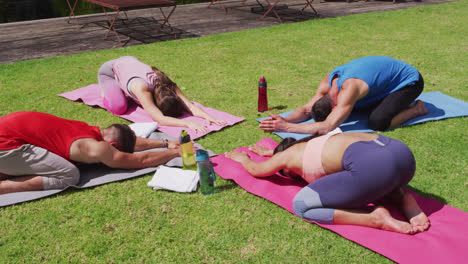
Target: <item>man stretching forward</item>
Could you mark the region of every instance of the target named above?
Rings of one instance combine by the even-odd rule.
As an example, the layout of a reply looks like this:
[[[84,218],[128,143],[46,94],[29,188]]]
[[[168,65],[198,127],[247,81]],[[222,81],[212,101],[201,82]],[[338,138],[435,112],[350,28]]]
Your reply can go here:
[[[271,118],[262,120],[260,128],[267,131],[279,131],[309,134],[325,134],[337,127],[347,119],[353,109],[360,109],[369,112],[369,128],[376,130],[383,130],[396,127],[411,119],[428,113],[422,101],[412,102],[423,92],[424,82],[422,76],[414,67],[402,61],[383,56],[371,56],[357,59],[336,68],[326,75],[319,85],[316,93],[308,103],[300,107],[284,118],[278,115],[271,115]],[[305,124],[297,124],[312,118],[317,122]]]
[[[158,166],[180,155],[177,141],[169,141],[154,140],[136,137],[134,133],[127,125],[115,124],[103,129],[78,121],[65,119],[44,113],[36,112],[16,112],[0,117],[0,194],[15,192],[54,189],[64,188],[78,183],[80,176],[79,169],[72,163],[102,163],[112,168],[134,169]],[[144,152],[132,154],[133,152],[168,146],[168,150],[157,152]]]

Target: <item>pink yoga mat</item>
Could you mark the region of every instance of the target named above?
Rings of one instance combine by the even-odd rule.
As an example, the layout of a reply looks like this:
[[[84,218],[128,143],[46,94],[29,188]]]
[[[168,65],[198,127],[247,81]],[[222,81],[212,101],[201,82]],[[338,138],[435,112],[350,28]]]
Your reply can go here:
[[[346,225],[319,225],[330,230],[344,237],[399,263],[468,263],[468,213],[453,207],[448,206],[434,199],[422,197],[413,192],[418,204],[428,216],[431,222],[431,226],[428,231],[412,235],[407,235],[365,227]],[[240,164],[229,159],[222,155],[211,158],[216,173],[224,179],[231,179],[247,191],[270,201],[280,206],[294,214],[292,203],[294,197],[307,183],[303,181],[290,179],[277,174],[266,178],[256,178],[250,175]],[[278,143],[270,138],[266,138],[258,142],[257,145],[264,145],[272,150]],[[245,146],[235,150],[247,152],[253,160],[260,161],[266,159],[249,151]],[[391,213],[397,218],[403,219],[396,209],[390,209]]]
[[[204,119],[187,114],[181,117],[181,118],[207,125],[208,131],[204,133],[196,133],[190,129],[181,127],[159,126],[157,129],[173,137],[178,137],[183,129],[186,129],[192,140],[199,138],[211,132],[218,131],[227,126],[233,125],[246,119],[236,116],[214,109],[210,108],[194,102],[197,105],[214,117],[220,119],[224,120],[228,123],[224,126],[214,125],[215,124],[208,125]],[[81,100],[86,104],[92,106],[97,106],[104,108],[100,93],[100,89],[98,84],[91,84],[91,85],[68,92],[60,94],[58,95],[73,101]],[[125,114],[119,116],[133,122],[151,122],[153,121],[149,115],[139,106],[133,102],[129,102],[128,109]]]

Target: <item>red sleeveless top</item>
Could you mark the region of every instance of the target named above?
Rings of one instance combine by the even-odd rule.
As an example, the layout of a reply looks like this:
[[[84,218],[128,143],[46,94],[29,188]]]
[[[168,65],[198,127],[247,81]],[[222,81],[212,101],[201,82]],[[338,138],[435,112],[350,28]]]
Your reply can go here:
[[[102,139],[99,127],[89,125],[83,122],[79,121],[65,119],[44,113],[36,112],[16,112],[0,117],[0,150],[6,150],[15,149],[25,144],[29,144],[46,149],[70,161],[69,154],[70,146],[76,140],[82,138],[92,138],[101,141]]]

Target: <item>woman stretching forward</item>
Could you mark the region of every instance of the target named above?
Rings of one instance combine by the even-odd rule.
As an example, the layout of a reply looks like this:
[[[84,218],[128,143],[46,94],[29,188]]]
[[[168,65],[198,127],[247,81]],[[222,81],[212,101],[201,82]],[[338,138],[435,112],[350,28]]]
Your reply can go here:
[[[187,127],[197,132],[206,132],[207,128],[203,125],[195,122],[175,118],[187,112],[191,113],[195,116],[203,118],[210,124],[225,125],[225,121],[214,118],[199,107],[190,102],[182,93],[178,86],[168,78],[166,74],[154,67],[144,64],[134,57],[130,56],[126,56],[106,62],[101,66],[98,72],[98,80],[103,100],[104,107],[112,113],[118,115],[125,113],[127,109],[127,97],[129,97],[142,106],[146,113],[155,121],[160,125]]]
[[[427,230],[431,224],[410,193],[406,193],[401,189],[411,180],[415,172],[415,159],[409,148],[400,141],[380,135],[361,133],[343,133],[334,135],[325,135],[296,141],[290,137],[282,141],[274,151],[261,146],[251,146],[250,150],[262,156],[272,156],[269,160],[259,163],[252,161],[246,153],[233,151],[225,154],[227,157],[242,164],[249,173],[256,177],[267,177],[279,171],[285,176],[294,177],[301,177],[309,183],[295,197],[293,201],[294,212],[300,217],[323,224],[338,224],[357,225],[375,228],[407,234],[413,234]],[[371,213],[361,209],[370,203],[374,203],[382,199],[387,199],[396,203],[410,222],[401,221],[392,217],[387,209],[378,205]]]

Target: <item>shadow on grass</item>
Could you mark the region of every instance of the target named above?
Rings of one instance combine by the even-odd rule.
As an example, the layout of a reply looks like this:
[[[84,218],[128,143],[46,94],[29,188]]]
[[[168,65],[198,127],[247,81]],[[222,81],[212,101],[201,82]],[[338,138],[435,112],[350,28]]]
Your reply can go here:
[[[405,188],[414,192],[421,196],[434,199],[442,203],[447,204],[447,202],[444,198],[434,194],[425,192],[415,188],[408,185]]]
[[[216,182],[215,185],[215,193],[218,193],[231,190],[237,187],[238,185],[232,181],[230,180],[226,180],[226,183],[222,185],[216,185]],[[216,177],[220,177],[219,175]]]
[[[277,105],[279,106],[275,106],[270,109],[272,110],[283,110],[287,108],[287,106],[285,105]]]
[[[278,106],[274,106],[270,108],[267,109],[269,110],[262,112],[257,112],[256,116],[261,117],[269,116],[269,112],[268,111],[276,110],[280,110],[280,111],[288,108],[287,107],[286,105],[276,105]]]

